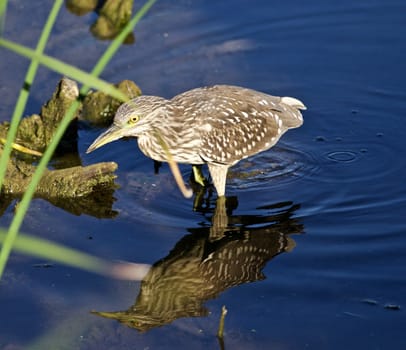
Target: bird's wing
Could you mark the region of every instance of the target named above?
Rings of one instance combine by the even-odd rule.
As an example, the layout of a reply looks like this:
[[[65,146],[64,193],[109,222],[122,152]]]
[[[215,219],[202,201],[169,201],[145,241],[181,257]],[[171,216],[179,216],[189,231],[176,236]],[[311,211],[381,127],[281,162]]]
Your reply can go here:
[[[231,86],[213,86],[215,87],[195,89],[177,96],[179,102],[185,105],[194,106],[193,111],[195,118],[196,130],[199,134],[201,142],[199,152],[201,157],[206,161],[232,165],[242,159],[272,147],[287,129],[301,125],[296,116],[291,115],[296,112],[301,118],[301,114],[296,108],[282,102],[283,98],[272,96],[248,89]],[[193,103],[187,100],[193,98]],[[292,121],[296,119],[296,126]]]

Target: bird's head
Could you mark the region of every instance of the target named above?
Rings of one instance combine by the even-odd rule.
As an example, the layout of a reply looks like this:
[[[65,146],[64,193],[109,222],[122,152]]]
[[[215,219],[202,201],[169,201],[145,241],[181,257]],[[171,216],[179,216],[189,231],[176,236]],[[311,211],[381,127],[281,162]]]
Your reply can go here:
[[[120,106],[115,114],[113,124],[92,143],[85,153],[89,153],[106,144],[124,137],[137,137],[153,130],[155,126],[161,122],[159,116],[164,114],[166,102],[168,101],[163,98],[154,96],[140,96],[125,103]]]

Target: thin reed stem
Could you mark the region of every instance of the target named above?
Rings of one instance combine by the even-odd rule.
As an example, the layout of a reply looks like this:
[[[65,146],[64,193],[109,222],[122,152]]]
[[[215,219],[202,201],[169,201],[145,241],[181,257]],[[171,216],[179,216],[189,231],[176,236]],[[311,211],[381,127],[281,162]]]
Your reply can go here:
[[[80,104],[79,101],[74,101],[69,108],[57,129],[49,145],[40,161],[29,185],[20,203],[16,214],[10,226],[0,252],[0,279],[4,271],[7,261],[15,240],[38,184],[46,167],[54,152],[60,140],[64,134],[74,115]],[[73,71],[77,73],[82,73],[89,76],[89,78],[92,83],[95,81],[95,77],[99,75],[117,50],[126,36],[122,33],[128,34],[145,14],[156,0],[149,0],[144,5],[137,13],[134,17],[126,26],[121,34],[117,36],[106,51],[98,61],[93,70],[91,76],[74,67]],[[60,61],[49,57],[36,52],[29,52],[30,50],[18,45],[21,54],[28,56],[42,63],[46,60],[48,64],[63,63]],[[80,93],[83,96],[88,92],[90,83],[81,88]],[[14,43],[0,39],[0,44],[6,46]],[[60,72],[61,68],[58,64],[55,68],[52,64],[50,68]]]

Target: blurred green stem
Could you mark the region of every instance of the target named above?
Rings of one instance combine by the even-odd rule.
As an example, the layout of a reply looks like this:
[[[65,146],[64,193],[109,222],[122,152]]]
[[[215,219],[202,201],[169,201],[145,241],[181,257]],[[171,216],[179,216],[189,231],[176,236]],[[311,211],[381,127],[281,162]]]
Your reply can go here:
[[[11,121],[10,129],[8,131],[6,143],[4,147],[0,161],[0,194],[4,176],[5,176],[13,142],[18,128],[19,122],[24,111],[29,94],[29,87],[32,83],[36,74],[38,66],[38,61],[33,59],[28,69],[23,87],[20,91],[20,93]],[[21,223],[25,214],[23,211],[20,215],[17,214],[10,227],[6,238],[2,246],[0,253],[0,278],[1,278],[11,250],[17,235]],[[59,11],[63,3],[63,0],[56,0],[49,15],[43,30],[35,52],[37,54],[41,54],[43,51],[47,42],[50,33]],[[32,188],[35,190],[36,185]]]
[[[0,278],[1,278],[7,261],[18,232],[20,228],[25,215],[40,179],[60,140],[65,132],[76,111],[79,106],[79,102],[75,101],[71,105],[61,123],[58,127],[49,145],[39,163],[31,182],[20,203],[16,214],[10,226],[5,240],[0,253]],[[118,49],[126,36],[155,2],[157,0],[151,0],[146,2],[142,8],[137,13],[134,17],[114,40],[106,51],[99,60],[92,71],[92,75],[96,76],[100,74],[111,58]],[[41,55],[36,51],[31,59],[35,59],[40,60],[47,56]],[[82,86],[80,92],[83,96],[88,92],[89,86]],[[0,39],[0,44],[11,43]],[[29,49],[24,48],[24,51],[29,51]],[[81,72],[76,67],[75,70]],[[62,2],[61,0],[55,2]]]
[[[85,269],[91,272],[113,277],[118,279],[137,280],[141,280],[149,270],[150,265],[142,264],[136,264],[125,262],[111,262],[61,245],[53,242],[24,234],[20,234],[16,239],[14,249],[19,252],[39,258],[54,261],[77,268]],[[0,244],[5,241],[6,234],[5,230],[0,229]]]
[[[39,62],[35,58],[32,59],[26,75],[24,83],[19,95],[11,120],[11,124],[7,134],[7,139],[0,160],[0,191],[2,186],[12,148],[12,142],[14,141],[15,137],[21,117],[24,111],[29,94],[29,88],[33,82],[38,68]],[[55,22],[57,15],[63,3],[63,0],[56,0],[49,15],[36,48],[35,54],[41,54],[45,47],[49,37],[49,35]]]
[[[3,34],[5,23],[6,12],[7,6],[7,0],[0,0],[0,38]]]

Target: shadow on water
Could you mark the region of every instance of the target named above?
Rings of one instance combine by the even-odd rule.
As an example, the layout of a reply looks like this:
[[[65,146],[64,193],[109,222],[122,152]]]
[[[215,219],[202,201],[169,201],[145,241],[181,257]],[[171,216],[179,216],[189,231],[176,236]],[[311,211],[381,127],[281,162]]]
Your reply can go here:
[[[79,216],[84,214],[98,218],[110,219],[116,217],[119,213],[112,208],[115,201],[114,194],[114,189],[108,189],[100,188],[100,190],[96,188],[94,192],[90,195],[86,196],[72,198],[42,197],[38,196],[38,198],[43,198],[56,207],[60,208],[74,215]],[[19,200],[20,196],[2,196],[0,199],[0,216],[2,216],[14,201]]]
[[[289,235],[303,233],[304,227],[293,215],[300,205],[289,202],[272,204],[256,208],[262,212],[266,210],[266,214],[250,215],[234,215],[233,211],[238,207],[238,201],[236,197],[221,198],[213,205],[201,205],[194,209],[203,215],[205,219],[201,226],[186,229],[190,232],[181,238],[167,256],[155,263],[141,283],[141,288],[134,304],[124,311],[108,312],[93,312],[97,315],[115,320],[139,331],[146,331],[169,323],[181,317],[191,317],[208,316],[208,311],[204,304],[208,299],[213,299],[229,288],[245,283],[263,280],[265,276],[262,271],[268,261],[283,252],[290,252],[295,246],[295,242]]]

